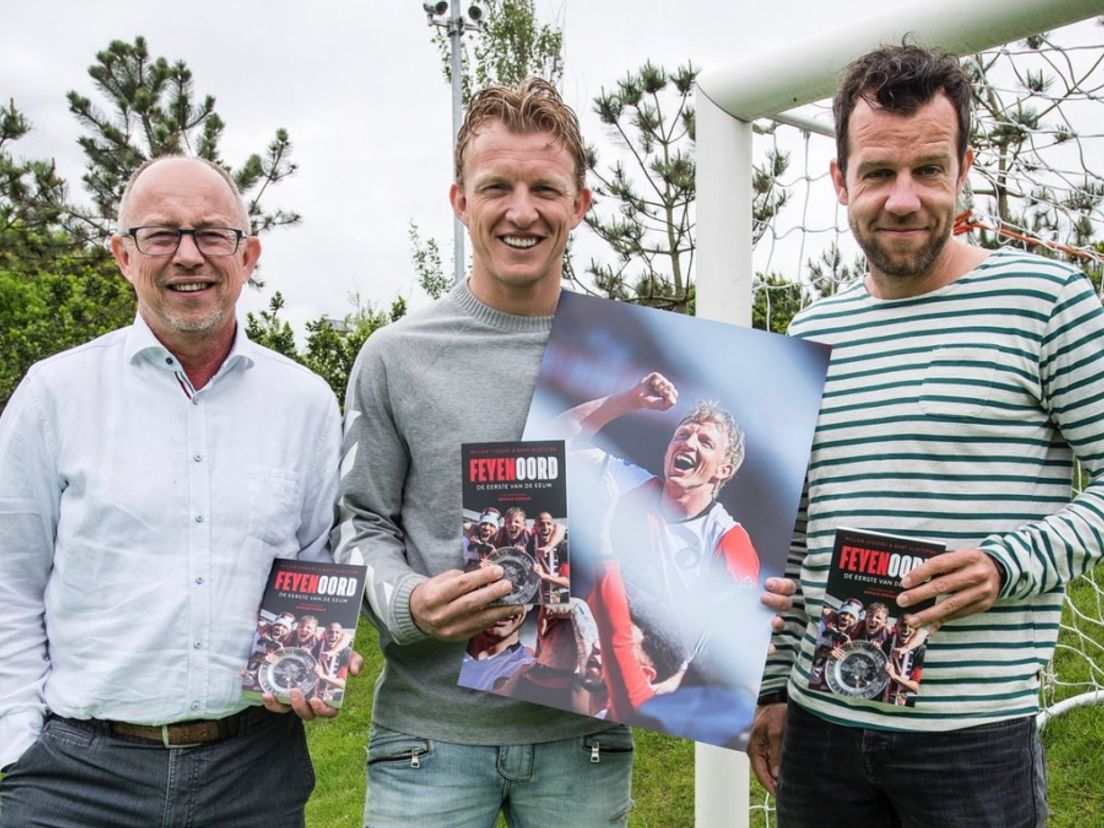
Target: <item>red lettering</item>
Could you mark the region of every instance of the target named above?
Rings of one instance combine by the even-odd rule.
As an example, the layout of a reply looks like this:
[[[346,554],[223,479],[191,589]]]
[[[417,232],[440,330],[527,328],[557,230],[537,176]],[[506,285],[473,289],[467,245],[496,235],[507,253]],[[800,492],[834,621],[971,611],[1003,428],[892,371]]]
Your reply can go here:
[[[876,567],[873,571],[873,574],[882,575],[888,575],[890,557],[886,552],[877,553]]]

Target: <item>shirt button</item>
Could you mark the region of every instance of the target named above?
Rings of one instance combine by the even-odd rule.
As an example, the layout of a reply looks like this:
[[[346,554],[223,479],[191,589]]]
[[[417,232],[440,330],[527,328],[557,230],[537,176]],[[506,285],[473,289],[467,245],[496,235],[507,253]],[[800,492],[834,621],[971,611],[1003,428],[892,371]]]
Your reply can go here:
[[[196,576],[195,578],[195,582],[197,585],[201,585],[205,582],[205,578],[202,576]]]
[[[201,515],[196,515],[194,519],[196,523],[203,523],[205,519],[204,515],[199,514]]]
[[[193,455],[193,460],[198,463],[202,461],[202,455],[199,453],[197,453]]]
[[[202,649],[203,645],[203,642],[198,640],[193,643],[194,650],[195,649]]]

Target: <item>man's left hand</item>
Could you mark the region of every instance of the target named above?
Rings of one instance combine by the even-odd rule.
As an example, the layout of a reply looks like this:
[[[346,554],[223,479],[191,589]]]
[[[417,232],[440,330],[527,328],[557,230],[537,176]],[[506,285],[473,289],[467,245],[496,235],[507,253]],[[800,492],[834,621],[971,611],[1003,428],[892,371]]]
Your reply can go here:
[[[265,693],[262,698],[264,706],[270,711],[283,714],[293,712],[306,722],[318,718],[335,718],[340,712],[340,708],[332,707],[319,698],[307,699],[302,690],[294,689],[290,691],[291,705],[281,703],[270,693]],[[351,656],[349,667],[349,674],[355,676],[359,674],[364,664],[364,659],[360,654],[354,651]]]
[[[781,577],[772,577],[767,579],[764,585],[766,590],[760,595],[760,603],[778,612],[789,611],[793,606],[793,596],[797,590],[797,582],[792,579]],[[782,624],[776,622],[776,629],[780,629]]]
[[[909,572],[900,582],[905,589],[897,598],[897,604],[904,609],[937,596],[944,596],[937,604],[921,612],[906,617],[906,623],[920,627],[934,622],[966,617],[989,609],[998,598],[1002,584],[1000,569],[995,561],[979,548],[965,548],[937,555]]]
[[[761,594],[760,603],[772,609],[777,613],[790,610],[793,606],[793,596],[797,590],[797,582],[792,579],[780,577],[767,578],[765,583],[766,591]],[[775,615],[772,620],[772,628],[775,632],[779,632],[784,628],[785,622],[781,616]],[[773,643],[769,645],[768,654],[773,654],[777,651]]]

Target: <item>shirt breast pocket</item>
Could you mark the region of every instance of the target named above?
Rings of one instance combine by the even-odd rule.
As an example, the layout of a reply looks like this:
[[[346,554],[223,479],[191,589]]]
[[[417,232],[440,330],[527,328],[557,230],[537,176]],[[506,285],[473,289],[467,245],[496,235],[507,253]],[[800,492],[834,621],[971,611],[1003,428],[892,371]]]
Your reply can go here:
[[[248,483],[248,532],[268,545],[284,550],[298,551],[297,531],[301,520],[302,483],[298,473],[284,468],[255,465],[247,467]]]
[[[936,349],[924,374],[918,403],[925,414],[935,417],[977,417],[985,411],[992,394],[999,352],[989,347],[968,345],[964,346],[948,345]]]

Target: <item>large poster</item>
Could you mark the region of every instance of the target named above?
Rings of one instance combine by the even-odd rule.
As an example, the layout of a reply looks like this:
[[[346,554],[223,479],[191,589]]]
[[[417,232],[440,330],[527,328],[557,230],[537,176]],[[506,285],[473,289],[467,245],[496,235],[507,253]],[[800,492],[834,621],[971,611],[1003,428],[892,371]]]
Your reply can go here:
[[[496,692],[737,749],[745,749],[770,636],[771,612],[758,603],[766,577],[782,574],[793,529],[827,367],[828,347],[736,326],[565,292],[558,308],[527,421],[525,440],[566,440],[572,600],[569,605],[532,609],[519,645],[528,649],[522,666],[490,688]]]

